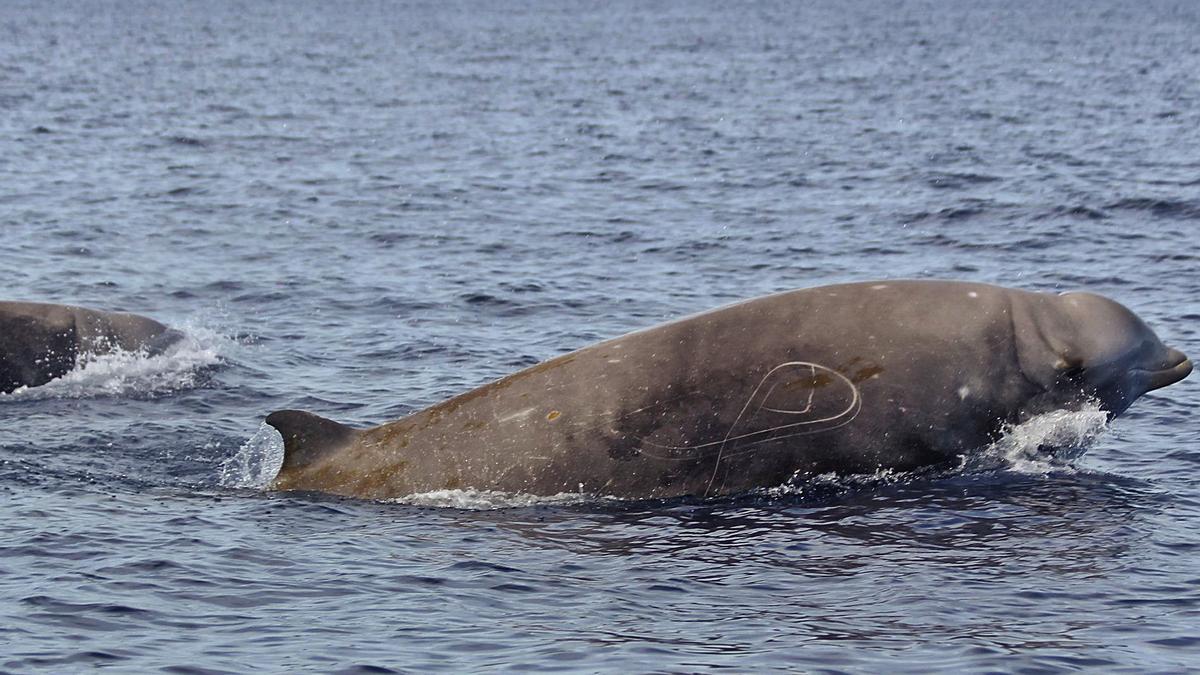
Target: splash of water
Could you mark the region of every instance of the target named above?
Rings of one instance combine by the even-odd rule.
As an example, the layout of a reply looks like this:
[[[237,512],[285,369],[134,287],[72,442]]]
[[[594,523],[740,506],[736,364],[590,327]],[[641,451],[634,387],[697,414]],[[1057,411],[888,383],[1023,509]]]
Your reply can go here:
[[[220,465],[219,484],[225,487],[236,488],[265,489],[278,473],[283,463],[284,455],[284,441],[278,431],[264,422],[260,426],[256,433],[241,445],[236,452]]]
[[[79,355],[72,370],[60,377],[37,387],[24,386],[6,394],[0,394],[0,401],[27,401],[133,395],[152,396],[190,388],[196,385],[204,368],[220,363],[222,351],[228,344],[228,339],[214,331],[202,329],[190,329],[182,338],[162,352],[152,355],[143,350],[131,351],[117,350],[101,355]]]
[[[985,447],[961,456],[958,466],[951,469],[937,468],[909,471],[881,469],[871,474],[840,475],[831,473],[814,476],[795,476],[783,485],[757,490],[757,494],[771,498],[821,495],[846,491],[870,490],[923,477],[927,478],[955,474],[1006,471],[1025,474],[1044,475],[1053,472],[1070,472],[1075,470],[1071,462],[1081,456],[1107,428],[1108,414],[1093,401],[1079,410],[1058,410],[1033,417],[1019,424],[1006,426],[998,440]]]
[[[920,472],[906,472],[884,467],[871,474],[846,474],[828,473],[816,475],[795,475],[782,485],[755,490],[751,493],[770,498],[820,496],[847,490],[865,490],[910,480]]]
[[[964,459],[963,470],[979,470],[995,468],[1026,474],[1044,474],[1054,471],[1072,470],[1071,462],[1083,454],[1107,428],[1108,417],[1106,412],[1093,402],[1078,410],[1058,410],[1036,416],[1020,424],[1006,427],[1000,438],[977,454]]]

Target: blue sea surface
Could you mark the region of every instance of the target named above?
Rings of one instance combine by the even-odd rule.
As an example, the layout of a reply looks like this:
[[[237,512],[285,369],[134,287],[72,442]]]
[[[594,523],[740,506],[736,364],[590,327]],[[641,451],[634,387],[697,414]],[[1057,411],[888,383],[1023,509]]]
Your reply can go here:
[[[725,499],[648,502],[451,492],[387,504],[265,490],[279,450],[259,425],[269,411],[297,407],[360,426],[387,421],[560,353],[693,312],[780,290],[875,278],[954,278],[1038,290],[1091,290],[1130,305],[1171,345],[1200,356],[1200,3],[1162,0],[681,2],[507,0],[503,2],[12,0],[0,6],[0,277],[4,297],[135,311],[185,329],[190,339],[169,357],[107,359],[44,386],[0,398],[0,671],[64,673],[104,666],[120,672],[864,672],[1181,672],[1200,669],[1200,393],[1197,377],[1145,396],[1069,463],[1029,457],[951,474],[832,478]],[[1066,425],[1091,437],[1086,414]]]

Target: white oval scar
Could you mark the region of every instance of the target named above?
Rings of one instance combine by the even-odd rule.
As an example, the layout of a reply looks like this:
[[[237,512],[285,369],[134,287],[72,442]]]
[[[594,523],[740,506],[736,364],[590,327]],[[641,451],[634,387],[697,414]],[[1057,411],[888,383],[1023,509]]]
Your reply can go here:
[[[957,392],[961,399],[965,400],[970,394],[970,389],[966,385],[962,385],[957,391]]]
[[[888,287],[886,284],[877,284],[879,285],[874,285],[870,287],[873,290],[879,290],[884,289]]]
[[[978,293],[974,291],[970,291],[967,295],[972,298],[976,298],[978,297]]]

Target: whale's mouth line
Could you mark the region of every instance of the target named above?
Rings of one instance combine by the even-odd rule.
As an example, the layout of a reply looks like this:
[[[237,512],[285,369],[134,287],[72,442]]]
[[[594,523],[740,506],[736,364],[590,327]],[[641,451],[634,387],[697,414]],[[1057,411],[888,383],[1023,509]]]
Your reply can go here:
[[[1176,350],[1171,350],[1172,363],[1162,368],[1152,369],[1138,369],[1147,377],[1148,391],[1168,386],[1184,379],[1193,372],[1193,363],[1183,353]]]

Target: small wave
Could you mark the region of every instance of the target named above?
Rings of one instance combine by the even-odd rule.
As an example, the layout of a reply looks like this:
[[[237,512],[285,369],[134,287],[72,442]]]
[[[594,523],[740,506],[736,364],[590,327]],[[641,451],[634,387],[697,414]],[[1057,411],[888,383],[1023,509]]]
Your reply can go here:
[[[284,443],[281,434],[275,429],[263,422],[255,433],[239,447],[237,451],[220,465],[218,482],[222,487],[237,488],[265,489],[279,472],[284,458]]]
[[[72,370],[60,377],[36,387],[23,386],[7,394],[0,394],[0,401],[29,401],[51,399],[67,399],[109,396],[154,396],[190,388],[200,383],[204,370],[219,363],[227,339],[213,331],[189,327],[180,340],[159,354],[150,355],[144,350],[130,351],[118,350],[102,355],[81,355]]]

